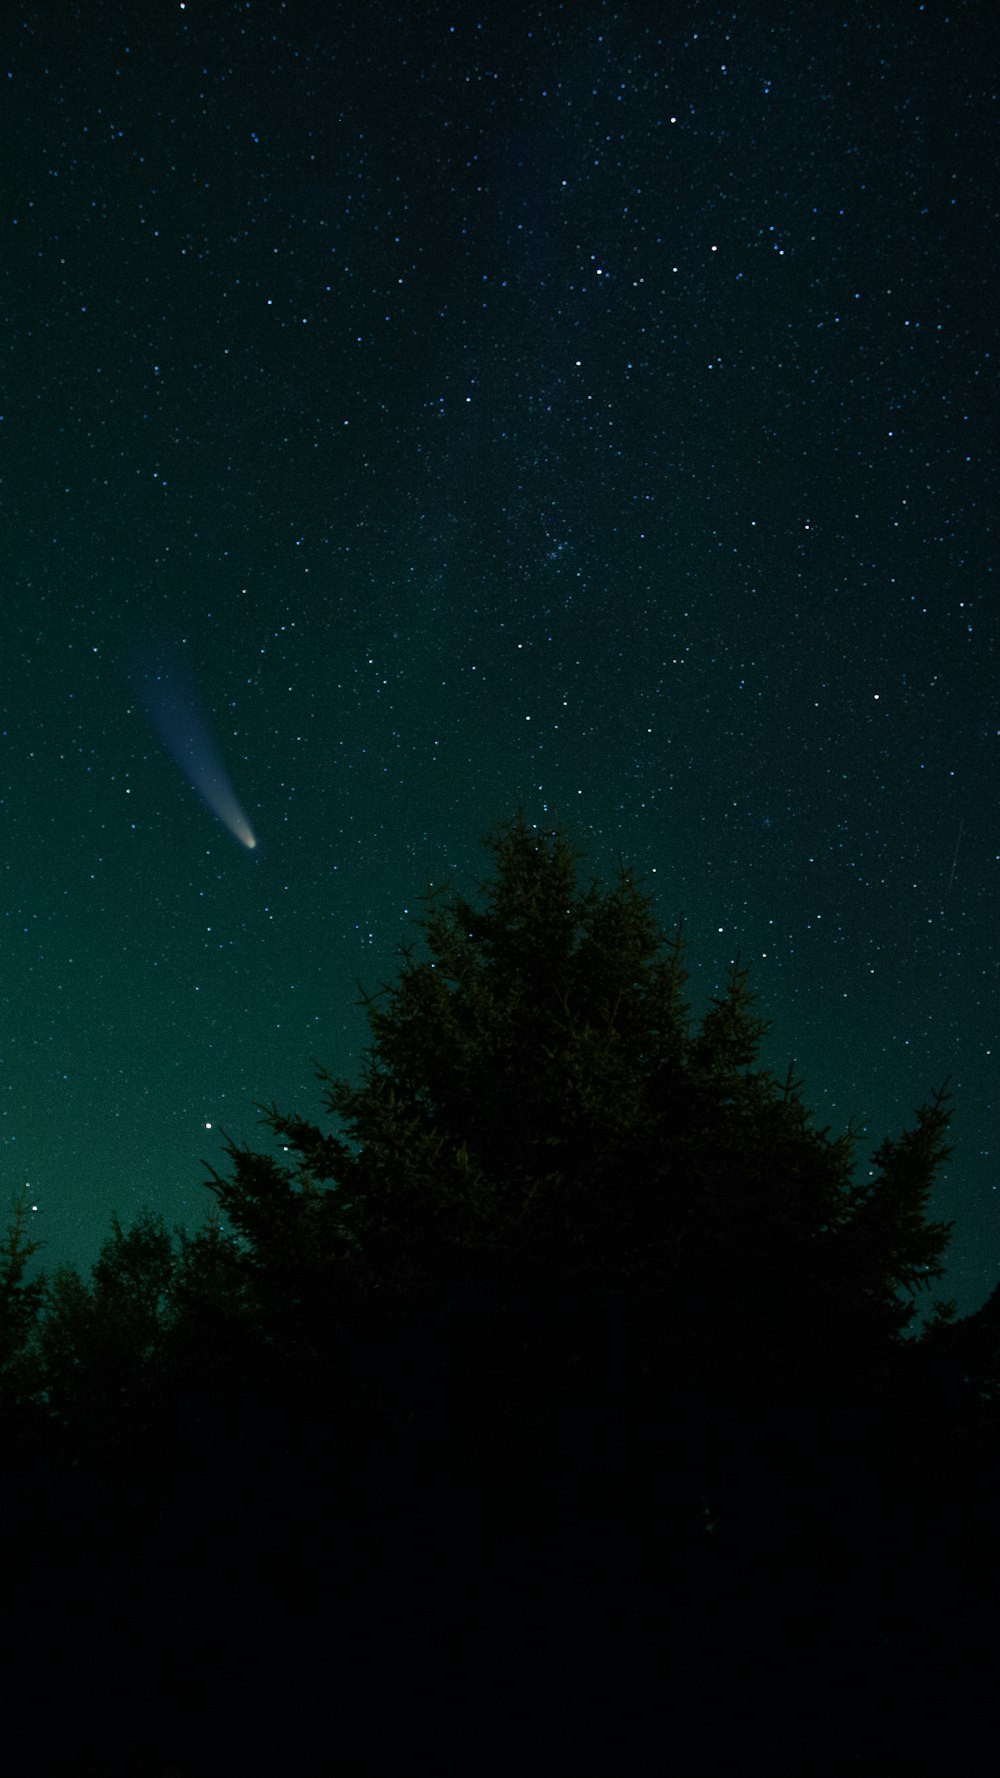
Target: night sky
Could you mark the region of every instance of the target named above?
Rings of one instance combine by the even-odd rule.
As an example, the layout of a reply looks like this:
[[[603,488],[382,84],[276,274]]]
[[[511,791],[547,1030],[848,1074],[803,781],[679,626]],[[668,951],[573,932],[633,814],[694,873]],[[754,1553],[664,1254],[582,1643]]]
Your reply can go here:
[[[992,5],[774,8],[630,4],[462,5],[69,5],[11,12],[3,43],[0,718],[0,1149],[6,1198],[28,1183],[46,1264],[92,1262],[115,1211],[127,1226],[144,1204],[193,1229],[211,1208],[201,1159],[222,1165],[222,1134],[254,1136],[257,1102],[318,1114],[314,1061],[356,1078],[367,1031],[357,992],[388,978],[430,883],[472,888],[490,867],[481,837],[520,806],[542,828],[564,823],[599,876],[632,862],[668,928],[684,912],[698,1009],[740,953],[773,1026],[765,1057],[782,1075],[791,1057],[821,1126],[860,1128],[859,1164],[951,1075],[956,1150],[932,1209],[956,1220],[946,1291],[971,1310],[1000,1278],[998,958],[1000,954],[1000,622],[991,570],[998,251]],[[233,783],[226,827],[188,781],[216,749]]]

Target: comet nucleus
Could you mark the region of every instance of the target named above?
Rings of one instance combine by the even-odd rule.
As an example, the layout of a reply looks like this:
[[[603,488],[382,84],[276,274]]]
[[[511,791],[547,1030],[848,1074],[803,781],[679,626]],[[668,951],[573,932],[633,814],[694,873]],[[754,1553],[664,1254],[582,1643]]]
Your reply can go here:
[[[211,732],[209,722],[189,668],[179,649],[164,649],[137,664],[133,677],[134,688],[153,730],[206,805],[241,845],[251,851],[257,848],[257,838],[239,802]]]

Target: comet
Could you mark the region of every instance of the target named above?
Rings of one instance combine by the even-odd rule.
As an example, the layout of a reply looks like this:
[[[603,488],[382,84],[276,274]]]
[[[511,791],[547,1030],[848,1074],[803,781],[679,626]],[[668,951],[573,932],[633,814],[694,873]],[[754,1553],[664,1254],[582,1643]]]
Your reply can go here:
[[[259,842],[239,801],[217,747],[203,703],[190,670],[179,650],[164,648],[152,657],[140,658],[133,671],[133,686],[152,729],[206,806],[245,849],[255,851]]]

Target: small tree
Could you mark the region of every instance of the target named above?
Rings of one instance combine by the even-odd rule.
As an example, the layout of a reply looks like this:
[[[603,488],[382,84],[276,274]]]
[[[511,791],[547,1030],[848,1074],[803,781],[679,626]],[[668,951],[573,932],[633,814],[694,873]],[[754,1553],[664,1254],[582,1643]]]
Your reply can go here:
[[[45,1306],[32,1342],[40,1383],[54,1417],[82,1424],[97,1434],[106,1415],[118,1416],[140,1397],[161,1366],[171,1316],[170,1295],[175,1259],[171,1237],[161,1217],[145,1210],[127,1232],[116,1217],[87,1283],[71,1265],[58,1268],[46,1285]]]
[[[44,1274],[39,1273],[33,1279],[27,1276],[30,1261],[44,1243],[28,1237],[27,1231],[30,1214],[26,1191],[22,1190],[14,1198],[12,1219],[0,1248],[0,1378],[9,1378],[17,1369],[34,1327],[45,1296],[46,1286]]]

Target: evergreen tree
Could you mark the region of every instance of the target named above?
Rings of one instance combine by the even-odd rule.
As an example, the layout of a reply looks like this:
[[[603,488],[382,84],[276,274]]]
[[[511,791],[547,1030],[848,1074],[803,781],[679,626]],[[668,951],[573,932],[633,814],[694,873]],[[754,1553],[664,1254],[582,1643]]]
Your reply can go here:
[[[111,1436],[111,1427],[146,1398],[151,1380],[162,1370],[167,1334],[171,1320],[170,1295],[175,1262],[172,1240],[161,1217],[146,1210],[126,1232],[116,1216],[87,1283],[72,1266],[58,1267],[45,1287],[45,1306],[33,1336],[32,1350],[40,1390],[54,1419],[85,1432],[89,1440]]]
[[[431,1694],[435,1659],[447,1660],[473,1719],[493,1722],[501,1692],[530,1714],[532,1666],[577,1696],[607,1694],[605,1763],[621,1759],[620,1724],[627,1717],[653,1748],[669,1715],[701,1741],[720,1692],[736,1732],[713,1743],[717,1757],[806,1744],[815,1770],[918,1745],[906,1718],[906,1683],[941,1659],[941,1642],[909,1630],[969,1567],[966,1542],[933,1531],[962,1489],[985,1501],[996,1470],[953,1377],[959,1354],[942,1304],[925,1338],[912,1338],[915,1305],[941,1273],[950,1228],[929,1216],[930,1195],[947,1151],[949,1104],[943,1091],[918,1110],[913,1128],[882,1142],[859,1179],[855,1135],[817,1128],[791,1072],[777,1077],[760,1060],[765,1027],[740,964],[700,1017],[688,1002],[684,933],[663,931],[648,897],[625,868],[609,886],[580,880],[579,860],[562,834],[536,832],[520,817],[490,836],[493,871],[472,900],[454,891],[432,898],[394,979],[367,1001],[371,1039],[359,1085],[319,1072],[330,1127],[272,1106],[264,1113],[278,1152],[231,1144],[229,1173],[210,1182],[245,1260],[261,1325],[294,1374],[313,1363],[303,1407],[322,1402],[333,1442],[327,1473],[342,1474],[344,1429],[368,1403],[354,1548],[377,1547],[387,1566],[370,1591],[392,1612],[418,1594],[430,1663],[413,1665],[414,1686]],[[809,1741],[822,1721],[834,1764],[823,1768]],[[927,1353],[944,1379],[930,1419]],[[949,1476],[946,1452],[958,1442],[964,1456]],[[492,1692],[479,1677],[494,1664],[501,1677]]]
[[[43,1244],[27,1235],[30,1214],[26,1191],[22,1190],[14,1199],[12,1219],[0,1248],[0,1383],[8,1393],[23,1381],[24,1356],[45,1298],[46,1281],[43,1273],[28,1277],[29,1264]]]
[[[943,1093],[918,1111],[915,1129],[879,1147],[870,1181],[854,1181],[854,1137],[816,1129],[792,1077],[779,1081],[758,1060],[766,1025],[756,1014],[746,970],[734,965],[725,989],[698,1020],[687,1004],[684,935],[660,929],[650,900],[625,868],[610,887],[579,882],[577,857],[563,835],[538,833],[519,817],[489,839],[495,869],[475,904],[455,892],[432,900],[420,924],[423,943],[404,950],[398,977],[367,1003],[372,1039],[360,1086],[320,1073],[334,1131],[270,1107],[265,1119],[283,1146],[280,1157],[231,1146],[232,1176],[211,1186],[261,1277],[286,1301],[318,1281],[326,1304],[359,1290],[443,1292],[502,1277],[535,1278],[541,1291],[638,1304],[697,1337],[708,1364],[733,1361],[735,1327],[744,1368],[763,1359],[805,1373],[825,1351],[893,1343],[912,1319],[915,1295],[941,1275],[949,1227],[927,1219],[929,1193],[946,1154],[947,1104]]]

